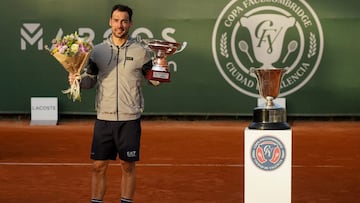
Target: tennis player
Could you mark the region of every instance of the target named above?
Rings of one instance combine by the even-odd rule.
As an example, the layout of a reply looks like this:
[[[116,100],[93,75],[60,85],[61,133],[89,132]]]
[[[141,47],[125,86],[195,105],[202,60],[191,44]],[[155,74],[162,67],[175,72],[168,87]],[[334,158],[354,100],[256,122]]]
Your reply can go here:
[[[151,69],[152,63],[149,53],[134,39],[130,38],[129,31],[133,25],[132,16],[133,12],[131,8],[125,5],[118,4],[112,7],[109,23],[112,33],[107,40],[95,46],[91,55],[86,71],[81,75],[80,88],[91,88],[96,87],[96,102],[97,118],[95,121],[91,151],[91,159],[93,159],[92,186],[92,203],[102,203],[106,191],[107,183],[106,173],[109,165],[109,160],[115,160],[119,157],[122,169],[121,186],[121,203],[132,203],[136,186],[136,177],[135,162],[139,161],[140,151],[141,124],[140,119],[144,106],[144,100],[142,92],[142,81],[147,71]],[[71,85],[74,80],[74,75],[69,75],[69,82]],[[149,81],[152,85],[156,86],[160,84],[158,81]]]

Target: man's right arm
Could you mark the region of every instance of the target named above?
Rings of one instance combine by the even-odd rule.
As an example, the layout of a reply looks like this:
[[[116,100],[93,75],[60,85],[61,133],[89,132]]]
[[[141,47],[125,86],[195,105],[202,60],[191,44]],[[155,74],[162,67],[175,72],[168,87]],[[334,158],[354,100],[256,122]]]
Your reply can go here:
[[[91,88],[95,86],[97,82],[97,76],[99,71],[97,66],[90,58],[89,61],[88,65],[85,69],[85,72],[81,75],[81,79],[80,86],[82,88],[87,89]]]

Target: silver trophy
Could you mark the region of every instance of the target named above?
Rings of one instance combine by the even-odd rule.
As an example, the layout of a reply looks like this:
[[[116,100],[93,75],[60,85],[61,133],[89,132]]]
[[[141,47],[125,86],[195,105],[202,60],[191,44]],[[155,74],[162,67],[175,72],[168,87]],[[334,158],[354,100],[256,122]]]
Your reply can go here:
[[[265,105],[257,107],[253,110],[253,122],[249,125],[249,129],[272,130],[281,130],[290,129],[289,125],[286,118],[286,110],[273,102],[273,101],[278,95],[280,90],[280,86],[282,78],[287,69],[275,68],[259,68],[257,69],[253,68],[249,70],[255,74],[258,82],[259,93],[261,97],[265,99]]]
[[[254,14],[254,15],[243,17],[240,20],[241,25],[247,28],[251,37],[252,46],[251,46],[256,60],[263,64],[258,68],[251,68],[249,72],[255,74],[258,83],[259,93],[261,97],[265,99],[266,102],[264,106],[256,107],[253,111],[253,121],[249,126],[250,129],[271,129],[278,130],[291,128],[286,121],[286,109],[277,105],[272,101],[279,95],[281,81],[283,76],[287,69],[288,68],[277,68],[272,65],[279,61],[281,55],[286,33],[288,29],[294,27],[296,22],[295,18],[277,14]],[[240,41],[239,44],[240,50],[246,50],[247,45],[245,41]],[[297,46],[297,42],[295,41],[291,43],[292,52]],[[259,37],[259,33],[263,33],[263,37]]]
[[[166,58],[170,55],[180,52],[185,48],[186,44],[186,41],[182,44],[175,42],[171,42],[163,40],[151,39],[143,39],[140,41],[143,47],[153,52],[154,53],[153,62],[153,66],[151,70],[147,72],[146,78],[149,80],[155,80],[161,82],[170,82],[170,76],[169,65]]]

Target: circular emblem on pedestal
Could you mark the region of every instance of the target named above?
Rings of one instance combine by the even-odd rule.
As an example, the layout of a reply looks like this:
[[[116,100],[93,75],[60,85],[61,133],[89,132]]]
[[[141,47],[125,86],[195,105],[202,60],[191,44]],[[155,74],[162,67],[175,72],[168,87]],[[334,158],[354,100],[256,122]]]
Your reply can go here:
[[[255,141],[251,148],[251,158],[254,164],[259,168],[263,170],[270,171],[275,170],[281,166],[285,160],[286,156],[286,152],[285,148],[283,144],[278,138],[271,136],[264,136]]]

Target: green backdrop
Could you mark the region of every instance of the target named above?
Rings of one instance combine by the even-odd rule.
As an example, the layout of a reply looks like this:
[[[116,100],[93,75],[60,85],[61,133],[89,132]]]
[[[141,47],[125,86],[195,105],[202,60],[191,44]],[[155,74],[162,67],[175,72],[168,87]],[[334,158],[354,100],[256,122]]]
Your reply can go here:
[[[245,94],[232,87],[220,73],[213,55],[213,31],[219,17],[230,4],[241,6],[251,3],[255,6],[264,6],[279,5],[280,1],[252,0],[237,1],[179,0],[153,0],[149,1],[137,0],[124,0],[120,1],[110,0],[30,0],[3,0],[0,4],[1,48],[0,113],[30,113],[30,97],[58,97],[60,114],[94,114],[94,100],[95,90],[82,90],[82,102],[73,102],[60,92],[68,87],[66,71],[41,47],[47,44],[61,31],[66,34],[76,31],[93,32],[94,43],[101,42],[107,29],[111,6],[117,3],[129,4],[134,10],[134,23],[133,31],[137,31],[142,38],[150,37],[167,40],[171,39],[188,44],[184,51],[167,58],[177,64],[177,69],[172,71],[172,82],[155,88],[144,83],[145,105],[144,115],[251,115],[256,103],[256,98]],[[323,32],[323,47],[321,59],[316,71],[306,84],[293,93],[286,95],[288,116],[335,116],[360,116],[360,64],[358,58],[360,51],[360,12],[359,14],[360,2],[355,0],[340,1],[330,0],[288,1],[288,3],[307,4],[316,13]],[[226,14],[225,19],[231,16]],[[284,6],[287,1],[282,1]]]

